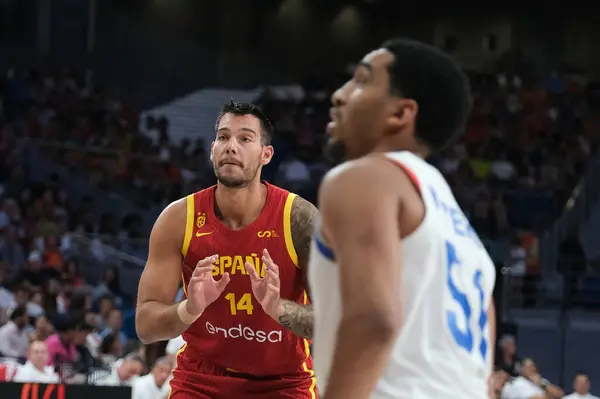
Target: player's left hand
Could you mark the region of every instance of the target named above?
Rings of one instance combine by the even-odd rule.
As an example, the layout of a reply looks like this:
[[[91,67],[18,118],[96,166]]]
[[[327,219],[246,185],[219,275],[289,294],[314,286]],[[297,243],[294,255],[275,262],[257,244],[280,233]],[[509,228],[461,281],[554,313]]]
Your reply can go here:
[[[254,265],[248,262],[245,263],[245,267],[251,281],[253,294],[262,307],[266,314],[275,319],[276,317],[280,299],[280,283],[278,266],[274,263],[266,248],[263,252],[262,260],[265,266],[265,274],[264,279],[260,277]]]

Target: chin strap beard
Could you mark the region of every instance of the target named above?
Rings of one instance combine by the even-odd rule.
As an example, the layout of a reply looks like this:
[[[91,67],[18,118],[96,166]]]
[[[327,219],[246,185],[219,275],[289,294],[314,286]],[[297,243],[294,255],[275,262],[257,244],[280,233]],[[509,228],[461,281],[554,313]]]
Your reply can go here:
[[[342,163],[346,160],[346,148],[343,142],[339,141],[330,141],[327,145],[324,152],[325,158],[330,162],[335,165]]]

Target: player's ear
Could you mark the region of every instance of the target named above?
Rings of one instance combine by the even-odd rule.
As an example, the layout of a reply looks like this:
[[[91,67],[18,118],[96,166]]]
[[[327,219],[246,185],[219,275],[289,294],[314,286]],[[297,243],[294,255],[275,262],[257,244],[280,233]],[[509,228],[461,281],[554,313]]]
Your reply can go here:
[[[211,142],[210,157],[210,161],[214,160],[213,159],[213,154],[215,142],[213,141]]]
[[[269,145],[264,145],[263,148],[262,154],[261,163],[263,166],[269,164],[274,154],[274,150],[273,146]]]
[[[413,99],[399,98],[394,98],[390,103],[390,110],[387,120],[388,130],[391,134],[415,122],[418,112],[418,104]]]

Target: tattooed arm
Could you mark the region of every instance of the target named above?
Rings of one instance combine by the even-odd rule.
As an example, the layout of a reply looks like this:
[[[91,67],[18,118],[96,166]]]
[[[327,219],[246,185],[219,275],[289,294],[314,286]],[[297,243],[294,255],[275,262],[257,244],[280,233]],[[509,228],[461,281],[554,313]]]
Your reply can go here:
[[[304,277],[305,288],[308,293],[307,269],[310,245],[313,232],[314,224],[318,215],[318,212],[315,206],[306,200],[298,196],[294,199],[291,212],[291,230],[293,243],[298,256],[298,265],[302,272]],[[295,334],[305,338],[311,338],[313,330],[313,313],[312,304],[305,305],[281,298],[276,319],[282,326],[284,326]]]

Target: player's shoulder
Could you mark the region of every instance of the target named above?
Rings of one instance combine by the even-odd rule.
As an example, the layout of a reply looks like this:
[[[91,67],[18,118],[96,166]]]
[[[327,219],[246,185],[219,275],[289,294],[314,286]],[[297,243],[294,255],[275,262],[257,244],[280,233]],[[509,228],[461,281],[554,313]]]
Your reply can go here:
[[[187,209],[190,203],[195,203],[199,201],[201,202],[206,199],[209,195],[213,193],[216,186],[214,185],[189,194],[172,202],[164,208],[163,212],[180,212],[185,209]]]
[[[292,217],[310,217],[317,216],[318,212],[317,208],[314,204],[298,195],[295,195],[293,199],[291,211]]]
[[[321,191],[326,193],[330,192],[340,196],[348,192],[384,191],[388,192],[399,191],[403,180],[410,183],[410,181],[404,172],[386,156],[381,154],[374,154],[357,159],[345,162],[331,169],[325,176],[321,185]],[[393,179],[394,184],[389,183]],[[405,176],[404,180],[401,176]]]
[[[161,215],[171,215],[181,213],[181,212],[186,210],[187,208],[188,196],[186,196],[172,202],[165,207],[162,212]]]
[[[172,202],[163,209],[156,221],[153,228],[153,232],[158,233],[171,234],[175,233],[184,228],[188,210],[188,195]]]

